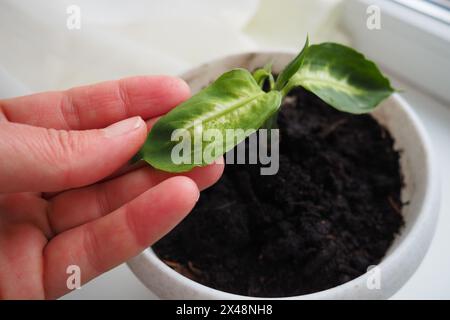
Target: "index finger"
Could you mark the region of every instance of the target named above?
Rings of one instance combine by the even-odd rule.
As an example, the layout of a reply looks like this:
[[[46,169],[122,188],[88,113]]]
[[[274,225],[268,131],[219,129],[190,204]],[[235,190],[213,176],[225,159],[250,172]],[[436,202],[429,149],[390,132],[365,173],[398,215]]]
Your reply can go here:
[[[42,127],[69,130],[81,130],[102,128],[126,118],[137,116],[147,119],[162,115],[191,96],[188,85],[179,78],[167,76],[139,76],[74,88],[64,91],[40,93],[6,100],[0,100],[0,119],[2,114],[9,121]]]

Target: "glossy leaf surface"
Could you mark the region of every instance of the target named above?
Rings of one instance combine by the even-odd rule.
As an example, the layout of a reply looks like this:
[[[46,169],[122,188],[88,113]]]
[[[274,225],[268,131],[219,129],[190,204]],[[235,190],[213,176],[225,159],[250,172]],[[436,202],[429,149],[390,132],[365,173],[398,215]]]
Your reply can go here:
[[[279,91],[264,92],[255,80],[249,71],[242,69],[235,69],[224,74],[213,83],[171,111],[157,122],[153,127],[140,153],[141,157],[155,168],[171,172],[185,172],[196,166],[204,166],[211,161],[205,161],[203,155],[205,150],[209,150],[214,159],[228,151],[262,126],[266,120],[278,110],[281,104],[281,95]],[[179,144],[183,137],[191,137],[184,140],[190,147],[190,163],[179,163],[173,160],[173,151],[175,146]],[[246,133],[231,140],[227,138],[227,131],[231,129],[245,132]],[[205,132],[210,132],[222,134],[222,139],[215,139],[202,137]],[[187,134],[176,141],[172,141],[175,130]]]
[[[335,108],[341,111],[357,114],[367,113],[371,111],[381,102],[388,97],[394,92],[388,79],[384,77],[378,68],[373,62],[366,59],[363,55],[348,47],[333,43],[326,43],[322,44],[310,46],[304,53],[303,60],[301,67],[291,78],[283,90],[285,96],[293,87],[301,86],[317,95],[323,100]]]

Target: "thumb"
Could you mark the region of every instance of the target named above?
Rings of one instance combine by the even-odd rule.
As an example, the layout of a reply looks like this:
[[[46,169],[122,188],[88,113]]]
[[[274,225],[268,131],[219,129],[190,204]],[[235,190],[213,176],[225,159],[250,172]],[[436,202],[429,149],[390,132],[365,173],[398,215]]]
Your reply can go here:
[[[91,184],[111,174],[132,157],[144,143],[147,135],[146,123],[139,117],[134,117],[116,123],[106,128],[102,129],[79,131],[69,131],[49,129],[14,123],[0,123],[0,192],[12,192],[31,191],[52,192]]]

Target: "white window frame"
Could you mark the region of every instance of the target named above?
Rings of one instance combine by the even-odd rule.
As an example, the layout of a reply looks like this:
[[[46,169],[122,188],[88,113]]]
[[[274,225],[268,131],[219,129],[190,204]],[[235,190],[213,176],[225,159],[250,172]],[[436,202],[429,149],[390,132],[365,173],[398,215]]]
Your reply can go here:
[[[437,10],[434,5],[421,0],[344,0],[342,20],[344,26],[351,36],[355,46],[382,65],[387,71],[440,100],[450,106],[450,23],[445,22],[447,10],[443,9],[439,16],[435,14],[439,11],[422,11],[426,7],[431,10]],[[377,5],[381,10],[381,30],[368,30],[367,25],[367,20],[369,16],[367,9],[372,5]]]

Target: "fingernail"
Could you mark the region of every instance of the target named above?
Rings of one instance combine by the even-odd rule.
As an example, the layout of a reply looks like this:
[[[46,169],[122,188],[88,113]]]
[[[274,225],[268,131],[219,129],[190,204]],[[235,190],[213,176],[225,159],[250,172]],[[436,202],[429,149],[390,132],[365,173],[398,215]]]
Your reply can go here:
[[[129,118],[113,124],[103,129],[103,132],[104,130],[106,136],[110,138],[119,136],[124,135],[133,131],[137,129],[142,126],[144,122],[141,117],[137,116],[135,117]]]
[[[214,164],[219,165],[225,164],[224,163],[224,157],[222,156],[220,157],[214,161]]]
[[[200,198],[200,193],[199,191],[197,197],[196,202],[198,202]]]

